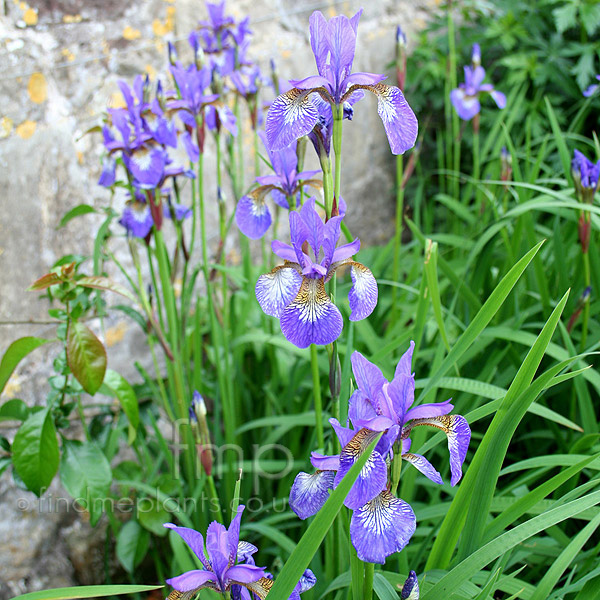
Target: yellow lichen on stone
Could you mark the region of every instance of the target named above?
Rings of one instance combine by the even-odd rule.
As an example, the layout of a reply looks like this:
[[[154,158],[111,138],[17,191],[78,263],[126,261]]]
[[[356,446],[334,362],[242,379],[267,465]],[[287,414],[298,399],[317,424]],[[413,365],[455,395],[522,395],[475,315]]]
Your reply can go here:
[[[4,116],[5,117],[0,118],[0,138],[5,138],[9,136],[13,129],[13,120],[8,117]]]
[[[27,26],[35,26],[38,22],[38,15],[36,10],[32,8],[27,8],[24,13],[23,18],[24,21]]]
[[[3,396],[9,399],[12,398],[21,391],[20,377],[15,373],[13,373],[6,384],[2,393]]]
[[[65,57],[67,61],[72,62],[75,58],[75,54],[67,48],[63,48],[60,53]]]
[[[118,343],[122,341],[127,330],[127,326],[125,322],[121,322],[116,325],[107,329],[105,335],[105,343],[107,347],[111,347]]]
[[[27,139],[31,137],[35,132],[37,125],[36,121],[26,120],[17,126],[15,130],[16,134],[23,139]]]
[[[63,22],[67,24],[78,23],[82,21],[82,16],[79,14],[74,15],[70,15],[66,14],[67,15],[63,15]]]
[[[156,19],[153,22],[152,27],[154,35],[160,37],[164,36],[168,31],[166,25],[161,22],[160,20]]]
[[[122,34],[125,39],[130,41],[138,39],[141,37],[141,32],[137,29],[133,28],[129,25],[124,29]]]
[[[157,72],[153,65],[149,64],[148,63],[145,67],[145,73],[149,76],[150,80],[154,80],[156,77]]]
[[[124,108],[127,106],[125,100],[120,92],[113,92],[109,100],[108,104],[110,108]]]
[[[47,99],[47,85],[46,80],[43,74],[38,72],[31,74],[28,84],[28,93],[30,98],[34,103],[41,104]]]

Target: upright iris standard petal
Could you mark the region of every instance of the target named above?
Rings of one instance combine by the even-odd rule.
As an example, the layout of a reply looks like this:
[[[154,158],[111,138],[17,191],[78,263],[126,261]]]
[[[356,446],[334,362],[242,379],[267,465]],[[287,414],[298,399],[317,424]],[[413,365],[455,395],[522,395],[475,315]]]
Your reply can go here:
[[[359,352],[355,351],[351,356],[351,361],[353,373],[358,387],[365,395],[373,405],[374,409],[377,409],[376,401],[379,393],[387,381],[378,367],[369,361]]]
[[[384,564],[387,556],[400,551],[407,545],[416,528],[416,519],[413,511],[409,504],[402,500],[393,496],[388,490],[383,492],[354,512],[350,525],[350,537],[359,557],[363,562]]]
[[[256,297],[263,311],[268,315],[280,318],[285,308],[297,296],[303,282],[302,276],[298,273],[294,267],[284,265],[276,267],[269,273],[260,276],[256,284],[255,291]]]
[[[356,262],[351,262],[351,268],[350,272],[353,283],[349,293],[349,300],[351,311],[349,318],[352,321],[358,321],[367,317],[373,312],[378,300],[378,289],[376,280],[372,273],[368,268],[361,264]]]
[[[227,529],[220,523],[213,521],[208,528],[206,536],[206,547],[209,557],[211,566],[216,574],[221,575],[230,566],[229,559],[229,549]]]
[[[317,513],[324,504],[329,496],[329,490],[334,488],[335,471],[317,471],[316,473],[310,474],[302,472],[297,475],[290,491],[289,500],[290,508],[303,520]]]
[[[259,239],[264,235],[270,226],[272,221],[272,217],[263,195],[249,194],[242,197],[239,201],[236,210],[235,217],[237,225],[244,235],[252,239]]]
[[[285,307],[281,314],[281,328],[286,339],[300,348],[307,348],[310,344],[325,345],[331,343],[337,339],[341,333],[343,326],[343,320],[340,311],[331,301],[325,290],[323,279],[314,279],[304,277],[298,293],[294,300]]]
[[[352,487],[344,502],[347,507],[353,509],[359,508],[376,496],[386,488],[387,480],[387,466],[385,460],[377,451],[373,451]],[[368,429],[361,429],[343,449],[340,454],[340,467],[335,478],[335,486],[339,485],[342,479],[377,435]]]
[[[311,90],[307,91],[293,88],[287,92],[277,97],[272,103],[267,116],[265,127],[268,142],[272,150],[278,150],[286,147],[296,140],[310,132],[319,120],[318,110],[310,97]]]
[[[198,558],[206,569],[209,569],[209,564],[204,553],[204,540],[202,534],[190,528],[184,527],[179,527],[171,523],[165,523],[164,527],[171,529],[177,533],[184,541]]]

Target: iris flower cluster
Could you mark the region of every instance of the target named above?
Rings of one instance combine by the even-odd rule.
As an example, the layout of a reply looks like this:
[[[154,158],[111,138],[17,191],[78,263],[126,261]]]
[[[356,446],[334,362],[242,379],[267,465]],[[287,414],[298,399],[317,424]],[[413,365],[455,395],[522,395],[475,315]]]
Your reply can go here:
[[[571,164],[571,170],[574,181],[578,200],[582,202],[591,204],[598,188],[600,177],[600,161],[595,163],[591,161],[579,150],[575,149],[573,158]]]
[[[474,44],[472,50],[472,65],[464,67],[465,82],[460,84],[459,87],[451,91],[450,98],[453,105],[459,117],[463,120],[467,121],[479,114],[481,109],[480,98],[483,94],[489,94],[496,103],[499,109],[503,109],[506,105],[506,97],[502,92],[496,91],[491,83],[483,83],[486,73],[484,69],[481,65],[481,54],[479,44]]]
[[[274,150],[284,148],[297,139],[312,132],[316,128],[319,132],[330,120],[330,112],[343,110],[360,99],[364,90],[374,93],[378,100],[378,114],[382,120],[393,154],[401,154],[413,146],[416,140],[418,127],[416,118],[399,88],[382,83],[387,76],[362,72],[352,73],[358,25],[362,9],[351,18],[339,15],[327,21],[321,12],[315,11],[310,18],[310,40],[317,67],[318,74],[299,80],[289,80],[293,87],[276,98],[269,109],[266,120],[266,132],[269,145]]]
[[[191,570],[165,581],[176,590],[169,595],[168,600],[191,600],[201,589],[208,589],[222,593],[230,592],[232,600],[250,600],[257,599],[264,600],[273,584],[272,576],[262,567],[256,566],[253,556],[258,550],[254,545],[239,539],[240,533],[241,516],[245,507],[241,505],[228,528],[214,520],[209,526],[206,535],[206,543],[201,533],[189,528],[177,526],[169,522],[163,526],[173,530],[183,539],[202,564],[202,569]],[[300,600],[300,594],[314,586],[316,579],[312,572],[307,568],[288,600]]]
[[[270,195],[274,202],[279,206],[286,209],[296,209],[300,202],[301,190],[302,185],[311,185],[317,187],[321,186],[321,181],[312,179],[321,171],[315,170],[297,172],[298,166],[297,145],[296,140],[284,149],[277,151],[269,149],[263,131],[258,134],[264,143],[274,172],[270,175],[257,177],[255,181],[261,185],[239,199],[236,211],[236,223],[243,234],[252,239],[257,239],[263,236],[271,225],[272,219],[271,214],[265,200],[266,196]]]
[[[282,332],[287,339],[299,348],[307,348],[310,344],[325,345],[336,340],[341,333],[343,325],[342,315],[325,290],[325,285],[341,266],[349,266],[353,284],[349,293],[351,313],[349,319],[355,321],[362,320],[371,314],[377,304],[378,292],[377,283],[369,268],[351,259],[361,246],[358,239],[337,248],[341,232],[342,216],[335,216],[324,223],[315,207],[315,198],[309,198],[299,211],[290,212],[289,219],[291,238],[291,246],[275,239],[272,243],[272,251],[283,260],[284,264],[259,277],[255,289],[257,299],[265,314],[279,318]]]
[[[317,513],[328,498],[329,490],[335,488],[378,434],[383,434],[346,498],[345,505],[353,511],[350,526],[350,537],[359,558],[365,562],[384,564],[387,556],[404,549],[416,529],[415,515],[409,504],[394,495],[389,472],[389,462],[399,460],[407,461],[433,482],[443,484],[441,475],[424,456],[411,452],[411,433],[415,427],[426,426],[437,428],[447,435],[450,458],[451,485],[456,485],[462,476],[462,464],[465,458],[471,435],[469,426],[463,416],[449,414],[453,408],[451,401],[413,406],[415,382],[411,367],[414,342],[399,361],[392,381],[388,382],[377,366],[371,363],[356,351],[351,357],[353,372],[358,387],[349,401],[349,420],[352,427],[344,427],[335,419],[329,419],[342,448],[339,455],[328,456],[312,452],[311,463],[316,470],[315,474],[301,473],[296,477],[290,493],[289,502],[291,508],[303,520]]]

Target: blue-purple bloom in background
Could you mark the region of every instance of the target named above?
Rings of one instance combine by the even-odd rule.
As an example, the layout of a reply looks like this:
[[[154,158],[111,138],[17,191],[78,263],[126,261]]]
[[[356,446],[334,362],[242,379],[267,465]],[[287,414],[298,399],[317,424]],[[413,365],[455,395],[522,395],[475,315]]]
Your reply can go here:
[[[290,492],[289,505],[301,519],[314,515],[328,499],[329,489],[336,487],[359,457],[380,432],[384,432],[372,454],[346,498],[344,504],[354,511],[350,525],[350,536],[359,558],[366,562],[383,564],[387,556],[403,549],[409,541],[416,528],[415,515],[410,505],[391,494],[388,473],[388,460],[394,458],[394,452],[401,454],[398,458],[408,462],[435,483],[443,484],[439,473],[424,456],[410,452],[410,434],[416,426],[431,426],[442,430],[447,434],[450,457],[451,485],[456,485],[462,476],[462,468],[472,432],[463,416],[447,414],[454,408],[448,401],[413,407],[415,382],[411,367],[414,342],[410,346],[397,365],[393,380],[389,383],[378,368],[357,352],[352,353],[351,361],[357,388],[350,399],[349,418],[352,428],[344,427],[335,419],[329,419],[342,447],[340,455],[326,456],[312,452],[311,463],[317,471],[313,474],[301,473],[297,476]]]
[[[591,161],[579,150],[575,149],[571,165],[571,171],[574,181],[577,198],[580,202],[591,204],[599,185],[600,175],[600,161],[595,163]]]
[[[190,600],[202,589],[208,589],[222,593],[231,592],[232,600],[250,600],[254,598],[264,599],[273,585],[272,576],[262,568],[255,565],[253,555],[258,549],[250,543],[239,540],[241,516],[245,507],[241,504],[228,529],[214,520],[208,527],[205,544],[202,534],[192,529],[167,523],[164,526],[175,531],[185,542],[201,562],[203,568],[190,571],[165,581],[181,594],[169,596],[169,600]],[[316,582],[314,574],[307,568],[288,600],[299,600],[299,594],[313,587]]]
[[[589,97],[595,93],[596,91],[600,86],[600,84],[591,84],[587,89],[583,91],[583,96],[588,97]],[[596,79],[600,82],[600,75],[596,75]]]
[[[266,314],[279,318],[282,331],[287,340],[300,348],[306,348],[311,344],[326,345],[336,340],[342,331],[343,323],[342,315],[325,291],[325,284],[342,265],[350,265],[353,284],[349,293],[351,313],[349,319],[355,321],[362,320],[371,314],[377,303],[378,292],[376,280],[369,269],[351,258],[361,248],[359,239],[336,248],[341,232],[342,216],[335,216],[324,224],[315,208],[315,198],[309,198],[299,211],[291,211],[289,218],[292,246],[276,240],[272,242],[272,251],[285,261],[283,265],[276,267],[270,272],[259,277],[255,290],[258,302]],[[311,250],[314,257],[308,255]]]
[[[489,93],[496,103],[499,109],[503,109],[506,105],[506,96],[502,93],[494,89],[492,84],[484,84],[483,81],[486,75],[485,71],[481,65],[481,58],[480,49],[478,44],[474,44],[472,52],[472,66],[464,66],[465,82],[460,84],[458,88],[451,91],[450,97],[452,103],[460,118],[467,121],[472,119],[475,115],[479,114],[481,107],[479,97],[485,93]]]
[[[361,72],[352,74],[352,68],[355,52],[357,29],[362,9],[351,18],[339,15],[327,21],[321,12],[315,11],[310,18],[310,31],[311,47],[314,54],[319,75],[311,76],[301,80],[290,80],[293,88],[277,97],[270,107],[266,121],[266,131],[269,144],[272,149],[281,149],[297,139],[311,132],[320,122],[321,111],[315,98],[316,94],[332,107],[340,107],[356,93],[367,89],[378,97],[378,113],[382,120],[393,154],[402,154],[415,144],[418,128],[417,119],[399,88],[381,83],[386,77],[382,75]]]
[[[239,199],[235,216],[237,225],[244,235],[252,239],[257,239],[263,236],[270,226],[272,221],[271,214],[265,200],[269,193],[275,203],[285,209],[296,209],[300,198],[300,184],[321,186],[321,181],[311,179],[321,171],[316,170],[297,172],[298,160],[295,141],[287,147],[278,151],[271,151],[266,142],[264,133],[260,131],[259,135],[265,145],[274,173],[270,175],[257,177],[256,181],[261,185]]]

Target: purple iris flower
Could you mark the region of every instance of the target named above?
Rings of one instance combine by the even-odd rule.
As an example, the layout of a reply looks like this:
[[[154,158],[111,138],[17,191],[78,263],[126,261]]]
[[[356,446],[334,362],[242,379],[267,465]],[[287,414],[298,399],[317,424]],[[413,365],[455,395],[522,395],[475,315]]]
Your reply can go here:
[[[583,91],[583,96],[588,97],[589,97],[595,93],[596,91],[600,86],[600,84],[591,84],[587,89]],[[600,75],[596,75],[596,79],[600,82]]]
[[[222,593],[231,592],[232,600],[250,600],[254,598],[265,598],[273,585],[273,577],[262,568],[255,565],[253,555],[258,549],[250,543],[239,540],[241,517],[245,506],[241,504],[228,529],[214,520],[209,526],[206,535],[206,545],[202,534],[192,529],[167,523],[164,526],[175,531],[186,543],[202,563],[203,568],[187,572],[165,581],[181,594],[168,596],[174,600],[190,600],[202,589],[208,589]],[[308,568],[304,573],[288,600],[299,600],[301,593],[313,587],[317,581],[314,575]]]
[[[300,348],[306,348],[311,344],[326,345],[336,340],[341,333],[343,325],[342,315],[325,291],[325,285],[341,265],[350,265],[353,284],[349,293],[351,313],[349,318],[353,321],[362,320],[371,314],[377,303],[378,292],[376,280],[369,269],[350,258],[361,248],[359,239],[336,248],[341,232],[342,216],[335,216],[324,224],[315,208],[315,197],[306,201],[299,211],[291,211],[289,217],[292,246],[276,240],[272,242],[272,251],[285,261],[283,265],[276,267],[270,272],[259,277],[255,290],[258,302],[266,314],[279,318],[282,331],[287,340]],[[312,249],[313,257],[308,255]]]
[[[417,120],[399,88],[381,83],[386,77],[378,74],[364,73],[351,73],[355,50],[357,29],[362,9],[350,19],[345,16],[338,16],[327,21],[320,11],[315,11],[310,18],[311,47],[316,60],[318,75],[299,80],[290,80],[293,88],[276,99],[270,107],[266,121],[266,130],[269,143],[272,149],[280,149],[310,132],[320,121],[319,107],[313,98],[317,95],[332,106],[342,106],[357,90],[369,90],[378,97],[378,113],[382,120],[393,154],[401,154],[415,144],[418,127]]]
[[[184,124],[194,128],[197,126],[197,118],[202,112],[206,105],[214,102],[219,98],[218,94],[214,94],[206,93],[211,83],[211,73],[209,68],[205,67],[198,69],[194,63],[185,68],[179,63],[170,66],[170,70],[178,90],[180,98],[171,100],[167,103],[168,109],[179,109],[178,115]]]
[[[577,196],[580,201],[591,204],[594,196],[598,188],[600,176],[600,160],[596,163],[592,162],[582,153],[575,149],[571,165],[571,170],[575,185]]]
[[[265,200],[266,195],[270,194],[274,202],[283,208],[290,209],[296,209],[300,199],[300,187],[302,183],[306,185],[320,185],[321,181],[311,179],[321,171],[315,170],[296,172],[297,166],[296,140],[289,146],[279,151],[273,151],[269,149],[263,132],[258,132],[264,144],[274,171],[272,175],[260,176],[255,179],[261,185],[241,198],[238,203],[235,216],[237,225],[244,235],[252,239],[258,239],[264,235],[270,226],[272,221],[271,214]]]
[[[415,382],[411,369],[414,341],[410,346],[397,365],[393,380],[389,383],[378,368],[357,352],[352,353],[351,361],[357,388],[350,399],[349,416],[352,428],[342,426],[334,419],[329,419],[342,447],[340,455],[328,456],[312,453],[310,462],[317,471],[313,474],[301,473],[297,476],[290,492],[289,505],[301,519],[314,515],[327,500],[330,489],[335,488],[379,432],[384,432],[371,456],[345,499],[345,505],[354,511],[350,525],[350,537],[359,557],[362,561],[383,564],[387,556],[403,549],[416,529],[416,519],[410,505],[392,494],[389,483],[388,460],[396,453],[435,483],[442,484],[441,476],[425,457],[410,452],[410,433],[416,426],[431,426],[446,432],[450,454],[451,484],[456,486],[462,475],[462,467],[470,440],[470,429],[463,416],[447,414],[454,408],[449,401],[413,407]]]
[[[417,576],[415,571],[410,571],[409,575],[404,584],[401,593],[401,600],[419,600],[420,594]]]
[[[247,543],[242,542],[242,557],[238,551],[240,544],[239,538],[241,517],[245,506],[240,506],[228,529],[214,520],[208,527],[205,544],[202,534],[192,529],[168,523],[163,525],[179,534],[201,562],[203,568],[186,572],[165,581],[176,590],[183,593],[181,600],[188,600],[197,594],[199,590],[206,588],[223,593],[229,591],[234,584],[250,590],[255,590],[266,595],[269,585],[265,588],[266,574],[264,569],[251,564],[240,562],[240,558],[257,552],[257,548]]]
[[[115,157],[109,154],[104,157],[102,163],[102,171],[98,181],[98,185],[105,187],[111,187],[115,183],[116,179],[116,162]]]
[[[451,101],[459,117],[463,120],[467,121],[472,119],[475,115],[479,114],[481,108],[479,97],[484,93],[489,93],[496,103],[499,109],[503,109],[506,105],[506,96],[502,93],[494,89],[492,84],[483,84],[486,72],[481,65],[481,55],[478,43],[474,44],[472,54],[472,66],[464,66],[465,82],[460,84],[459,87],[451,91],[450,96]]]

